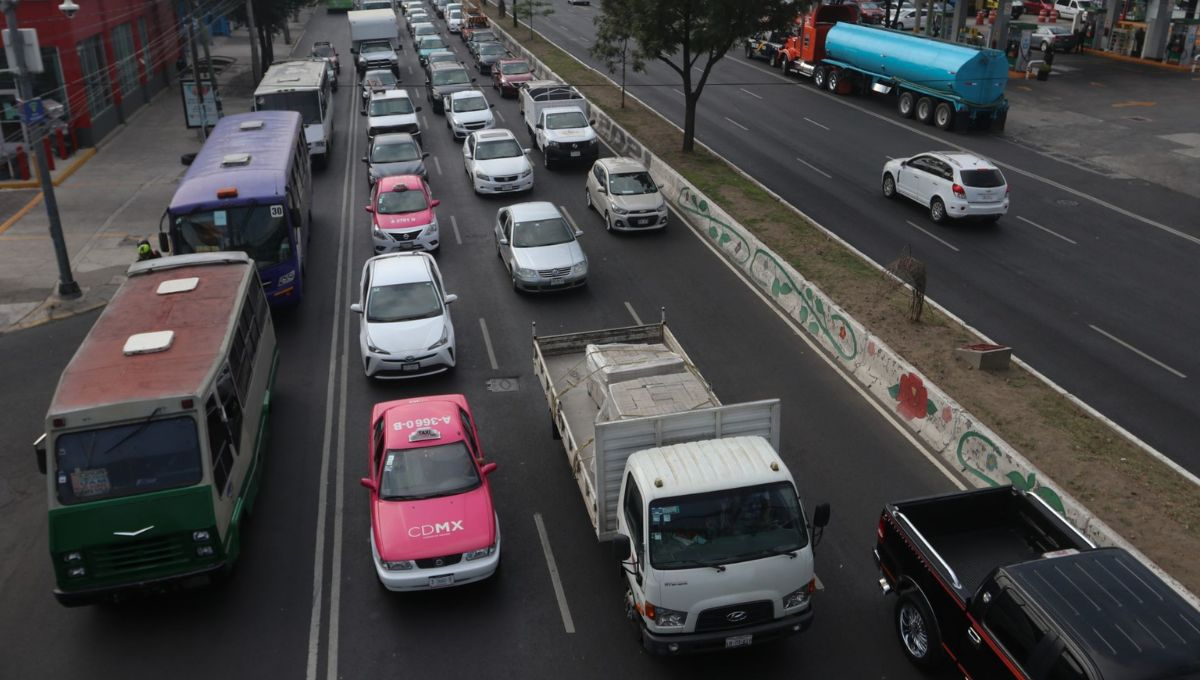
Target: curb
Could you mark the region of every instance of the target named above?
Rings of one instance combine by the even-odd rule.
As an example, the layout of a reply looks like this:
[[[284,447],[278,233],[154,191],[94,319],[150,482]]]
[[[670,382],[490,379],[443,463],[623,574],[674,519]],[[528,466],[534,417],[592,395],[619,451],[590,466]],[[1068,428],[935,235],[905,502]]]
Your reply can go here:
[[[97,152],[94,146],[78,150],[77,157],[57,176],[52,178],[52,185],[58,186],[73,174]],[[32,180],[0,181],[0,189],[36,189],[41,187],[40,181]]]
[[[882,404],[893,406],[907,428],[945,462],[964,473],[970,484],[982,488],[1009,484],[1039,496],[1097,544],[1122,547],[1140,560],[1198,609],[1200,600],[1071,496],[1060,489],[1033,464],[918,371],[764,244],[640,143],[597,106],[588,107],[598,134],[619,154],[636,157],[648,167],[674,209],[730,263],[829,354],[838,365]],[[491,28],[541,73],[565,82],[493,20]],[[734,169],[828,235],[832,233],[725,160]],[[545,41],[574,59],[573,55],[542,36]],[[852,247],[854,253],[877,268],[874,262]],[[655,110],[638,100],[649,111]]]
[[[1124,55],[1117,54],[1089,48],[1083,48],[1082,53],[1122,62],[1137,64],[1160,69],[1182,73],[1189,73],[1193,67],[1186,65],[1169,64],[1163,62]]]

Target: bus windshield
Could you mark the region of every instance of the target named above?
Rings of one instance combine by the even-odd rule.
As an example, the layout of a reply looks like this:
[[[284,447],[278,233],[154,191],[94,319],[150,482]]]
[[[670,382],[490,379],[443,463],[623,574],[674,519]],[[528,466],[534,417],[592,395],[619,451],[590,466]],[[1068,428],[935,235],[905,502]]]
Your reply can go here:
[[[764,486],[730,489],[699,495],[655,500],[649,508],[649,545],[651,562],[657,569],[678,569],[719,565],[796,551],[806,546],[808,541],[794,487],[786,482]]]
[[[243,251],[252,257],[260,270],[291,260],[293,248],[289,238],[286,220],[282,206],[252,205],[213,210],[202,210],[174,217],[174,245],[178,254],[224,251]]]
[[[203,472],[196,424],[190,416],[180,416],[158,420],[147,419],[141,422],[59,435],[55,441],[56,483],[58,501],[68,505],[192,485],[201,482]]]
[[[255,110],[266,110],[295,111],[301,114],[304,124],[309,125],[319,124],[323,123],[322,110],[319,94],[316,90],[307,90],[303,91],[280,92],[258,95],[255,99]]]

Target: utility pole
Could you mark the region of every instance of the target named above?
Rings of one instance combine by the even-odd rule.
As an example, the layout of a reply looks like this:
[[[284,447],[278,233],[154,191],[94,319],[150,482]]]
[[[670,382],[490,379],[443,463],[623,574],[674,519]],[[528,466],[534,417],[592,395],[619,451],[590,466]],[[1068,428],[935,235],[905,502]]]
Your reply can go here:
[[[188,34],[190,50],[192,60],[193,84],[195,94],[199,109],[200,123],[201,121],[199,136],[203,143],[207,138],[207,114],[199,68],[199,57],[196,42],[196,34],[198,27],[198,20],[196,13],[194,0],[188,0],[187,4],[188,18]]]
[[[258,38],[253,7],[253,0],[246,0],[247,27],[249,32],[250,40],[252,75],[252,80],[256,85],[259,81],[262,74],[262,70],[258,42]]]
[[[34,155],[48,218],[49,226],[59,271],[58,296],[65,298],[78,298],[81,294],[80,287],[73,277],[72,272],[45,150],[40,138],[36,140],[29,122],[22,115],[22,131],[26,147]],[[22,103],[33,99],[33,87],[27,71],[24,49],[24,42],[18,26],[17,11],[18,0],[3,0],[2,4],[16,63],[18,93]]]

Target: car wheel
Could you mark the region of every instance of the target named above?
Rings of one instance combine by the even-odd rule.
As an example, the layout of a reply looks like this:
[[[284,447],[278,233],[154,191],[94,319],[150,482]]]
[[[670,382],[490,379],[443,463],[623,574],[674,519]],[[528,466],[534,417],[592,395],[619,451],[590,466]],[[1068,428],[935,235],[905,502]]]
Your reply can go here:
[[[941,102],[936,106],[934,114],[934,122],[941,130],[949,130],[953,128],[954,124],[954,111],[950,104],[946,102]]]
[[[1049,48],[1049,43],[1045,41],[1043,41],[1041,45],[1040,49],[1043,53],[1047,51]]]
[[[930,218],[935,223],[940,224],[946,221],[947,217],[945,205],[941,198],[935,196],[930,203]]]
[[[932,99],[928,97],[922,97],[917,101],[915,114],[918,121],[925,124],[931,124],[933,119],[934,103]]]
[[[891,174],[885,174],[882,183],[882,190],[884,197],[890,199],[895,198],[897,192],[896,189],[895,181]]]
[[[895,623],[904,653],[913,664],[924,669],[935,668],[943,659],[943,655],[939,631],[936,622],[920,598],[912,593],[907,593],[900,596],[895,606]]]
[[[552,162],[549,154],[543,148],[543,161],[544,167],[548,170],[552,169],[553,162]]]
[[[897,106],[899,115],[903,118],[912,118],[914,114],[916,96],[911,92],[906,91],[899,94]]]
[[[585,201],[587,209],[593,209],[593,203],[590,194],[590,192],[585,185]]]
[[[826,66],[818,66],[814,71],[812,76],[814,84],[818,89],[822,89],[826,86],[827,72]]]
[[[830,69],[827,79],[827,87],[830,92],[836,93],[841,80],[840,69],[833,68],[835,69]]]
[[[606,231],[611,233],[613,230],[610,217],[608,211],[605,211],[603,215],[605,226]]]

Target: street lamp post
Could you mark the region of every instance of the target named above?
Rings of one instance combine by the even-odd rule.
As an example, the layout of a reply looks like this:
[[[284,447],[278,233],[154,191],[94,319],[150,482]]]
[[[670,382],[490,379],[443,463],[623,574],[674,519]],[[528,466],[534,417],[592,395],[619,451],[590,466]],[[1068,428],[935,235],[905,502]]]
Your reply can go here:
[[[75,298],[81,295],[80,287],[73,277],[44,145],[35,136],[30,122],[22,115],[22,130],[26,148],[32,150],[35,159],[59,271],[58,296],[66,298]],[[20,103],[33,99],[33,87],[26,67],[23,38],[19,30],[16,9],[19,0],[0,0],[6,21],[15,61],[16,75]],[[70,19],[78,7],[70,0],[64,0],[60,8]]]

